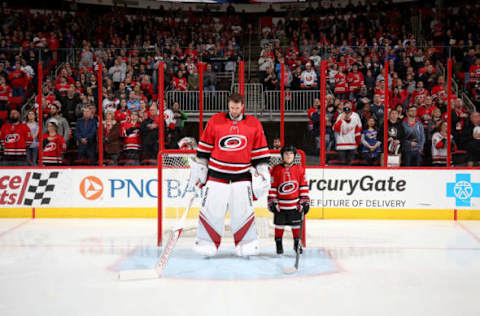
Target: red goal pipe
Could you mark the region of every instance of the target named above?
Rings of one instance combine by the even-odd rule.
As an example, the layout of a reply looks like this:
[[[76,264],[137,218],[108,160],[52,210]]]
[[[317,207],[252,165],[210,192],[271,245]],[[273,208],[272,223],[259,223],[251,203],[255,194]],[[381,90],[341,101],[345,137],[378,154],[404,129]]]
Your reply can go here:
[[[448,128],[447,135],[447,168],[451,168],[451,135],[452,129],[451,114],[452,116],[451,110],[452,112],[451,105],[451,98],[450,98],[452,91],[452,59],[450,58],[448,59],[447,68],[447,80],[448,88],[447,95],[448,93],[447,102],[447,124]]]
[[[43,108],[42,110],[43,102],[43,75],[42,62],[38,62],[38,91],[37,95],[38,99],[38,118],[39,132],[38,134],[39,144],[38,148],[39,152],[39,156],[38,158],[39,160],[38,164],[41,168],[43,165],[42,161],[43,155]]]
[[[102,74],[103,76],[102,70],[102,64],[103,63],[99,62],[98,67],[98,111],[99,119],[98,138],[99,142],[98,146],[99,156],[99,166],[103,166],[103,156],[104,152],[103,145],[103,102]]]
[[[200,139],[202,135],[203,131],[203,94],[204,90],[203,83],[203,78],[204,66],[203,62],[199,62],[198,64],[199,76],[199,135],[198,139]]]
[[[384,132],[383,130],[384,136],[383,143],[384,147],[383,152],[384,150],[383,160],[384,168],[388,168],[388,121],[389,99],[389,64],[388,60],[385,61],[384,72],[384,79],[385,84],[384,93]]]
[[[281,146],[283,147],[285,143],[285,131],[284,127],[285,115],[285,79],[284,81],[285,75],[285,65],[282,61],[281,65],[280,86],[281,93],[280,94],[281,119],[280,126],[280,132]]]
[[[244,104],[246,105],[245,95],[244,76],[244,61],[240,61],[239,64],[239,93],[243,96]],[[243,113],[245,113],[245,108],[244,106]]]
[[[319,146],[320,162],[320,167],[324,167],[326,163],[326,135],[325,137],[326,129],[326,77],[327,61],[323,60],[321,62],[320,86],[320,100],[321,104],[320,127],[320,142]]]
[[[162,175],[163,157],[162,153],[164,149],[164,127],[165,129],[164,117],[164,66],[163,62],[159,62],[158,73],[158,108],[159,112],[158,131],[158,141],[159,147],[157,161],[157,182],[158,180],[157,189],[157,246],[162,246],[162,223],[163,219],[162,204],[162,186],[163,180]]]

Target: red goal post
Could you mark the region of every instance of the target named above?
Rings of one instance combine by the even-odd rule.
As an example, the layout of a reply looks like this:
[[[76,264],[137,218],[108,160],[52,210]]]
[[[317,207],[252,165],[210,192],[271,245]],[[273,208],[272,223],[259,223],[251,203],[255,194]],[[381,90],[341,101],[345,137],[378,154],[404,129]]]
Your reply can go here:
[[[195,150],[164,150],[159,153],[157,170],[158,180],[157,205],[157,245],[161,247],[164,225],[164,219],[168,212],[174,209],[179,209],[186,205],[185,195],[189,174],[189,158],[197,153]],[[269,164],[271,166],[281,163],[280,151],[270,150],[271,157]],[[297,150],[297,154],[295,158],[295,162],[305,167],[305,153],[301,150]],[[258,207],[266,208],[266,196],[255,203]],[[305,226],[302,238],[304,246],[305,244]],[[198,208],[200,198],[197,198],[195,204]]]

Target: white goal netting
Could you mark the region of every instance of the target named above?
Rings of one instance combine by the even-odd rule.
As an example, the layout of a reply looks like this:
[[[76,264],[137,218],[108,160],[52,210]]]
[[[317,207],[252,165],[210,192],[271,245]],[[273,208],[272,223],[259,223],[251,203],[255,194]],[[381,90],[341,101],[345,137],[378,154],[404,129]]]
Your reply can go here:
[[[159,229],[163,234],[159,236],[162,240],[162,235],[168,233],[182,215],[188,202],[187,185],[190,172],[189,161],[190,157],[195,156],[195,151],[164,151],[161,155],[162,166],[159,171],[159,175],[162,179],[161,183],[161,199],[158,204],[161,209],[161,217],[159,217]],[[254,202],[256,218],[256,227],[260,238],[272,237],[274,232],[272,220],[272,214],[268,211],[266,197],[264,197]],[[184,236],[191,237],[195,236],[202,195],[203,191],[197,188],[196,191],[197,198],[194,200],[192,208],[188,215],[184,231]],[[281,157],[279,151],[272,151],[269,165],[272,166],[281,163]],[[299,151],[295,158],[296,163],[305,166],[305,156],[303,152]],[[232,235],[229,223],[229,216],[227,216],[224,232],[224,236]],[[289,234],[284,234],[288,237]]]

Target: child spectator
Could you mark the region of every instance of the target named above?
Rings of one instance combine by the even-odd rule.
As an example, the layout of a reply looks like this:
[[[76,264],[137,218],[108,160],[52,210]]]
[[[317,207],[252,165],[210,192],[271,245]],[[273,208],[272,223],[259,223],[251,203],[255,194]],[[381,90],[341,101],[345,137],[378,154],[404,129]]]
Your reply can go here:
[[[58,125],[58,121],[53,118],[48,121],[47,126],[47,133],[43,137],[43,148],[42,163],[46,166],[56,166],[64,164],[62,158],[63,154],[66,150],[66,146],[64,138],[61,135],[57,133]]]
[[[361,142],[363,146],[362,150],[362,154],[363,158],[367,161],[369,165],[373,165],[375,161],[377,161],[379,157],[381,150],[381,146],[382,142],[378,139],[378,131],[376,127],[376,122],[374,118],[368,118],[366,129],[363,130],[361,136]]]
[[[432,154],[432,164],[435,166],[447,166],[447,152],[448,126],[448,122],[442,121],[439,125],[437,132],[434,133],[432,137],[432,146],[431,150]],[[453,149],[454,143],[453,136],[450,135],[451,142]]]

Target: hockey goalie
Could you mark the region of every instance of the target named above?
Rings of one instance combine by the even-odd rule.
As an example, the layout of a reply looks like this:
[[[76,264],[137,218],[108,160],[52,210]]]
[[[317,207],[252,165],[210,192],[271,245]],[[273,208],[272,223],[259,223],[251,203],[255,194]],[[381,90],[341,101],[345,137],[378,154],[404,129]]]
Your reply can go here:
[[[268,165],[270,154],[260,121],[255,117],[243,114],[244,105],[242,94],[232,94],[228,99],[228,113],[218,113],[211,117],[198,143],[197,156],[191,167],[190,181],[194,184],[204,185],[204,193],[199,216],[199,222],[194,251],[205,256],[214,256],[219,248],[224,228],[224,222],[227,210],[230,214],[232,231],[237,255],[242,256],[258,255],[259,251],[259,244],[256,230],[253,203],[254,196],[258,198],[267,193],[270,186],[270,175]],[[252,186],[252,175],[257,178]]]

